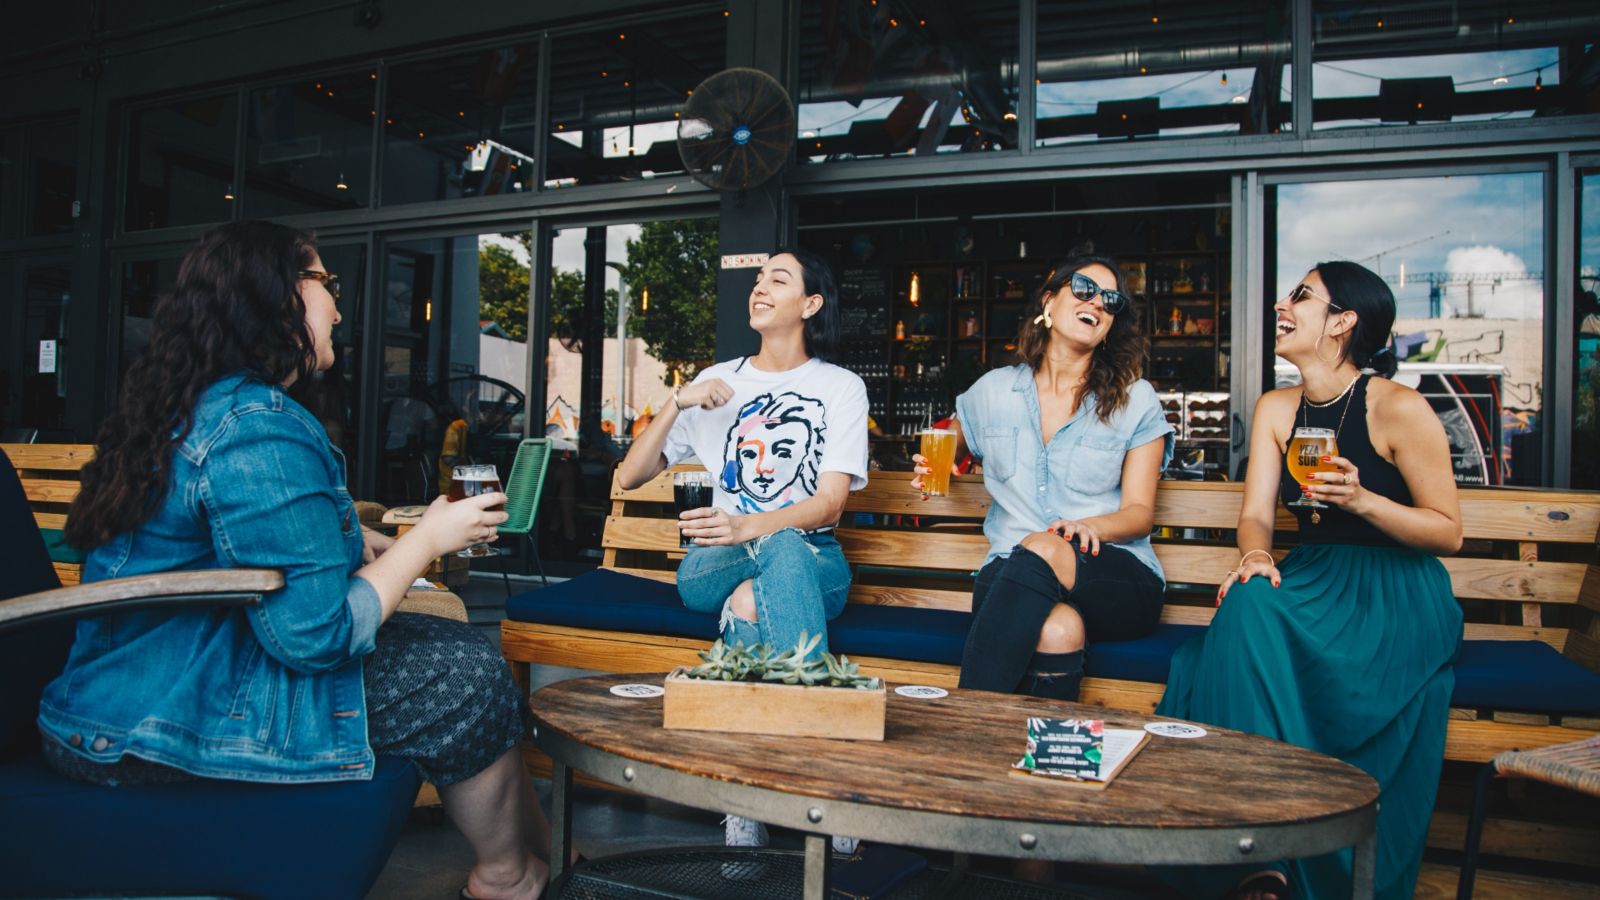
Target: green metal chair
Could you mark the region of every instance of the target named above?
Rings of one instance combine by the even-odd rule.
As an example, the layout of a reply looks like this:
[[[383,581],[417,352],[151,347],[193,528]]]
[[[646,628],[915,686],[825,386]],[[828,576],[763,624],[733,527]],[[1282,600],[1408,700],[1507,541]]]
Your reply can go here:
[[[535,566],[544,586],[548,586],[548,580],[543,571],[538,552],[536,523],[545,475],[550,455],[550,442],[548,438],[528,438],[520,442],[505,488],[508,500],[504,508],[510,518],[498,527],[499,534],[520,536],[527,540]],[[495,554],[499,560],[508,597],[511,592],[505,556],[510,550],[501,550]]]

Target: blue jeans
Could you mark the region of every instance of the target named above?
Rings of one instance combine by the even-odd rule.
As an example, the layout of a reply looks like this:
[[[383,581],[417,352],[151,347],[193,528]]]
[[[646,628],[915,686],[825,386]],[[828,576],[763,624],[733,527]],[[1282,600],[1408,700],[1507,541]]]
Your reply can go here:
[[[832,533],[808,534],[790,528],[735,546],[699,546],[689,549],[677,572],[677,588],[686,608],[702,612],[720,612],[722,636],[727,643],[765,643],[779,650],[795,647],[802,633],[823,636],[814,654],[829,650],[825,624],[844,609],[851,578],[850,569]],[[752,580],[758,621],[751,623],[734,614],[729,601],[734,590],[746,580]]]

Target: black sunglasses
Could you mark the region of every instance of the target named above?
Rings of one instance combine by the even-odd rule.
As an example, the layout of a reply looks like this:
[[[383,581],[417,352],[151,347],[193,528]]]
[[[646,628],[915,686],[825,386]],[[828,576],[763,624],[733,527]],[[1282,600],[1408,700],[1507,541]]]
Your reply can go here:
[[[1103,311],[1114,315],[1123,311],[1130,301],[1128,296],[1120,291],[1102,288],[1087,276],[1076,272],[1071,276],[1069,284],[1072,293],[1079,301],[1088,301],[1097,295],[1101,297]]]
[[[298,273],[301,278],[318,280],[329,293],[336,304],[340,300],[339,276],[335,273],[307,270],[303,270]]]
[[[1304,283],[1300,283],[1289,293],[1288,298],[1291,304],[1296,304],[1307,298],[1315,299],[1325,303],[1331,308],[1337,311],[1344,311],[1345,308],[1328,298],[1321,295]]]

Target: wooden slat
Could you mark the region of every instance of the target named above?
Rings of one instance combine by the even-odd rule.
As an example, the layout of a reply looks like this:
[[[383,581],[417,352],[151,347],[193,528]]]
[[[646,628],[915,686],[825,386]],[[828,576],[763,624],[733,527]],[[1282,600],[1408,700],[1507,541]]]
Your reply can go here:
[[[77,564],[54,562],[52,564],[56,572],[58,579],[63,587],[71,587],[81,583],[81,566]]]
[[[0,445],[0,452],[4,452],[17,470],[38,470],[79,471],[94,455],[94,446],[90,444],[24,444],[6,443]]]
[[[20,479],[27,499],[30,503],[52,503],[67,504],[77,497],[80,487],[80,482],[76,480],[58,479],[46,479],[25,477]]]
[[[1453,721],[1448,724],[1445,759],[1473,762],[1487,762],[1497,754],[1509,750],[1524,750],[1585,739],[1594,736],[1595,732],[1556,726],[1541,726],[1481,721]]]
[[[992,501],[981,476],[953,476],[949,494],[941,497],[923,497],[909,483],[912,476],[909,472],[874,471],[862,491],[852,492],[847,502],[847,511],[854,512],[981,519],[987,514]]]
[[[60,530],[65,528],[66,515],[59,513],[35,511],[34,516],[37,526],[42,529],[53,529]]]
[[[876,605],[939,609],[967,612],[971,609],[971,592],[933,589],[927,588],[861,584],[852,584],[848,602]]]
[[[980,566],[987,551],[987,541],[980,535],[943,533],[935,531],[896,531],[853,529],[839,529],[836,534],[847,557],[853,564],[891,567],[902,566],[953,571],[972,571]],[[678,531],[674,520],[625,517],[607,517],[601,545],[608,548],[669,551],[678,549]]]
[[[1516,857],[1523,859],[1580,865],[1593,865],[1600,856],[1600,828],[1500,818],[1489,818],[1485,820],[1479,848],[1485,854]],[[1432,818],[1427,838],[1428,847],[1460,852],[1463,848],[1467,821],[1466,814],[1447,811],[1436,811]]]
[[[1600,894],[1593,885],[1583,883],[1497,871],[1480,867],[1475,878],[1473,895],[1476,900],[1577,900],[1595,900]],[[1456,867],[1435,863],[1423,863],[1418,878],[1413,896],[1414,900],[1449,900],[1456,897],[1459,871]]]

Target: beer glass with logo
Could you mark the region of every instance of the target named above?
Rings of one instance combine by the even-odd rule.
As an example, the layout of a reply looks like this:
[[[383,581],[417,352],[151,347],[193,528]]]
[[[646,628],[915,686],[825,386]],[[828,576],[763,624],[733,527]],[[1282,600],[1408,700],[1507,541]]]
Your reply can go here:
[[[922,492],[924,496],[944,496],[948,494],[956,447],[956,431],[949,429],[929,428],[919,432],[921,453],[931,471],[922,478]]]
[[[1336,466],[1322,461],[1322,457],[1337,456],[1336,436],[1334,430],[1323,428],[1297,427],[1287,448],[1287,466],[1291,474],[1302,487],[1310,487],[1319,482],[1311,476],[1317,473],[1338,471]],[[1308,498],[1302,497],[1288,503],[1289,506],[1327,508],[1327,504]]]
[[[447,495],[449,501],[454,502],[467,498],[501,491],[500,480],[495,466],[489,464],[455,465],[450,489]],[[458,557],[485,557],[495,555],[495,551],[485,543],[475,544],[457,552]],[[503,509],[503,505],[497,505],[492,510]]]
[[[710,473],[705,471],[681,471],[673,474],[675,508],[680,513],[694,509],[709,507],[713,503]],[[696,546],[693,539],[680,530],[680,548],[688,548]]]

